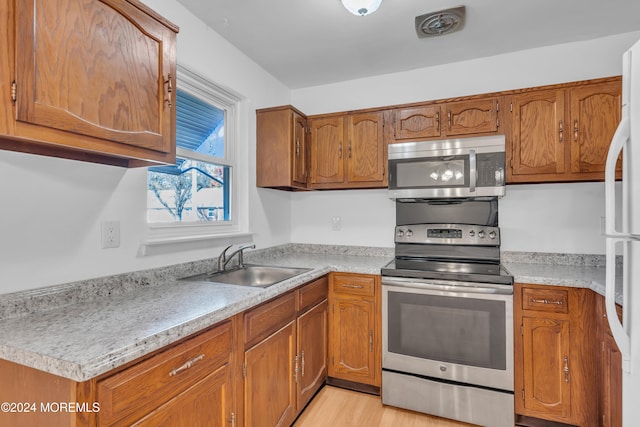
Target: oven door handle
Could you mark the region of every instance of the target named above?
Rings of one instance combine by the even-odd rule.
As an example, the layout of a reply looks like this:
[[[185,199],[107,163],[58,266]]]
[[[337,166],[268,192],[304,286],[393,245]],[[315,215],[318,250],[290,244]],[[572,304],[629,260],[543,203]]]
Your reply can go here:
[[[513,294],[513,289],[511,286],[501,285],[494,286],[486,285],[485,286],[473,284],[474,285],[452,285],[422,282],[414,280],[393,279],[383,278],[382,285],[389,285],[399,287],[412,288],[419,289],[440,291],[456,293],[467,293],[488,294],[511,295]]]

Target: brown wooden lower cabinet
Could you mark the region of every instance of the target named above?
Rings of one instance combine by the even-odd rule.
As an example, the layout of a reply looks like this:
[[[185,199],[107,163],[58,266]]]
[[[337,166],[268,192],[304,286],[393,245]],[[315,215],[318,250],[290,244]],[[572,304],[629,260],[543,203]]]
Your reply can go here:
[[[519,425],[555,425],[551,424],[540,424],[539,420],[583,427],[600,426],[621,427],[621,365],[620,356],[614,341],[608,333],[604,313],[604,298],[587,289],[516,283],[514,289],[515,353],[515,400],[516,420]]]
[[[329,377],[360,384],[364,384],[379,388],[381,384],[381,320],[380,297],[380,276],[343,273],[331,273],[330,281],[329,304],[330,308],[329,353]]]
[[[254,427],[289,426],[320,387],[324,384],[327,373],[327,277],[325,276],[297,290],[274,299],[244,313],[245,349],[242,371],[244,416],[243,425]],[[255,337],[268,335],[256,342]]]
[[[622,427],[622,356],[612,335],[608,322],[605,305],[605,298],[597,294],[596,299],[598,311],[597,311],[600,316],[600,330],[599,334],[601,341],[600,392],[600,399],[601,427]],[[618,313],[618,317],[622,318],[622,310],[620,306],[616,306]]]

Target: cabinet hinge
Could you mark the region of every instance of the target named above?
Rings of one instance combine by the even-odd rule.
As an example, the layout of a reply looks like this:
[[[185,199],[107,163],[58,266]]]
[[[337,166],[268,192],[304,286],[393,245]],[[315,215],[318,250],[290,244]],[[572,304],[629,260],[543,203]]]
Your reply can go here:
[[[247,369],[246,362],[244,362],[242,366],[242,372],[243,378],[245,378],[246,380],[247,374]]]
[[[15,80],[11,82],[11,99],[14,106],[17,100],[17,84]]]

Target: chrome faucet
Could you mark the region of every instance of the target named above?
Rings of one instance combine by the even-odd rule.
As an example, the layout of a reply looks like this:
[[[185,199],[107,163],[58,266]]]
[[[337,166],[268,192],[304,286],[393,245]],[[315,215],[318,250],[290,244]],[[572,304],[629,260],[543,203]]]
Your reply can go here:
[[[225,248],[217,258],[217,271],[220,272],[225,271],[227,265],[233,258],[237,253],[238,257],[238,268],[243,268],[244,266],[243,256],[244,250],[249,249],[255,249],[255,244],[251,244],[253,245],[240,246],[237,250],[233,252],[227,257],[226,252],[234,245],[230,245]]]

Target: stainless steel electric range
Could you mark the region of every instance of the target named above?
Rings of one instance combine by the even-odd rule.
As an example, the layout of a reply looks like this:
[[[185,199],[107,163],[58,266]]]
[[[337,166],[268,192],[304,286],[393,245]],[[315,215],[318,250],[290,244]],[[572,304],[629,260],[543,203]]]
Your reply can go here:
[[[468,199],[398,201],[396,205],[395,259],[382,270],[383,364],[382,401],[386,404],[485,426],[498,427],[512,427],[514,422],[513,393],[513,277],[500,265],[500,231],[498,227],[497,198]]]

